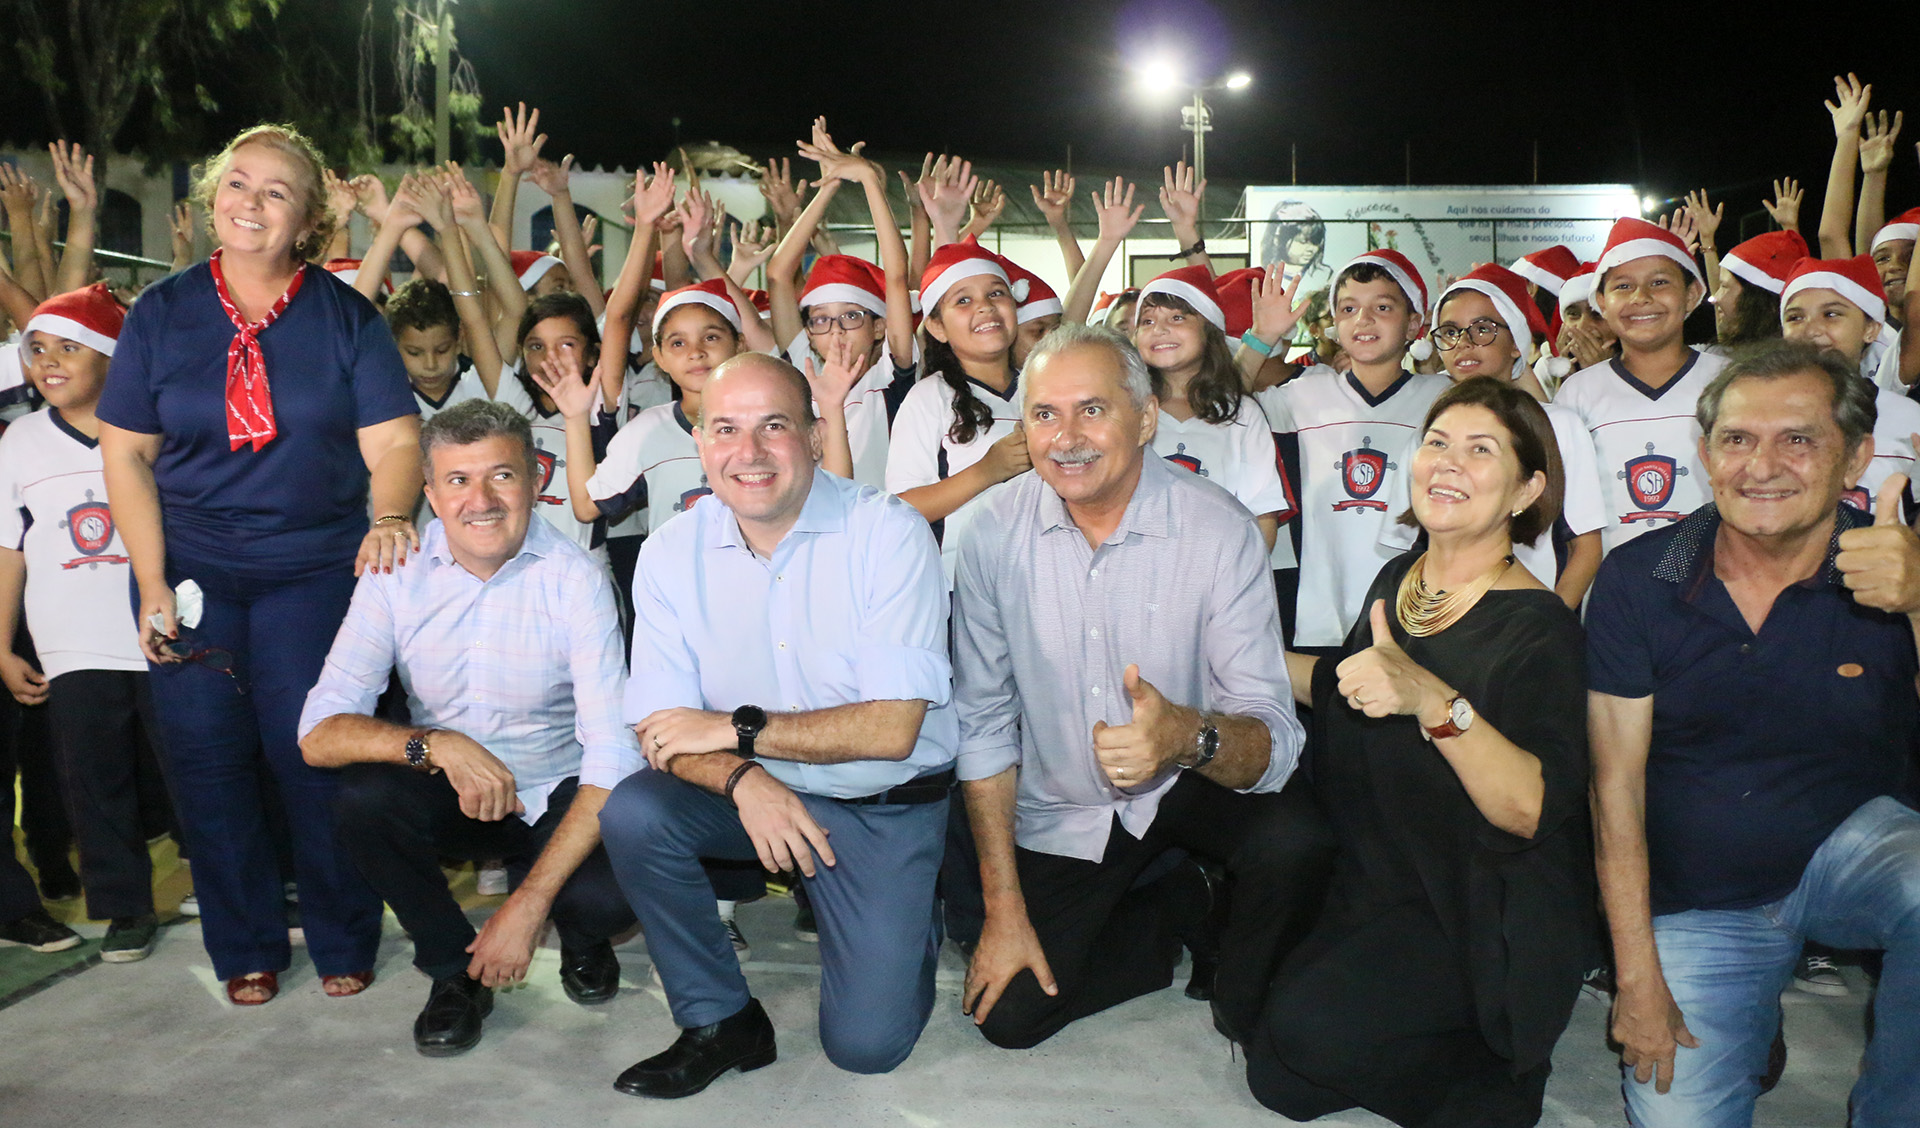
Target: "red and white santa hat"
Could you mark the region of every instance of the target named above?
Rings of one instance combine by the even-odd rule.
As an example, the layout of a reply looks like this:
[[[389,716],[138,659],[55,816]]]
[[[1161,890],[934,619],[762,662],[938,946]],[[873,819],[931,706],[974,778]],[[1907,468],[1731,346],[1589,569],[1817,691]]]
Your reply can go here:
[[[703,304],[720,313],[737,332],[744,326],[741,314],[728,293],[724,279],[715,278],[668,292],[662,297],[654,314],[652,325],[653,332],[657,336],[665,319],[674,309],[687,304]]]
[[[1611,229],[1602,254],[1595,264],[1596,280],[1613,268],[1638,259],[1649,257],[1666,257],[1681,265],[1694,280],[1704,283],[1700,268],[1682,240],[1671,232],[1653,223],[1634,217],[1623,217],[1616,220]]]
[[[548,271],[562,264],[560,259],[548,254],[527,250],[517,250],[510,253],[510,263],[523,290],[530,291]]]
[[[1526,255],[1514,261],[1508,269],[1514,274],[1556,296],[1560,294],[1565,282],[1577,273],[1582,263],[1572,251],[1562,245],[1555,245]]]
[[[353,258],[334,258],[326,261],[321,267],[350,286],[356,285],[359,272],[365,260]],[[382,289],[389,294],[394,293],[393,279],[389,276],[382,279]]]
[[[1061,314],[1064,307],[1056,292],[1039,276],[1003,256],[997,256],[1008,275],[1011,290],[1016,302],[1017,324],[1024,324],[1042,317]]]
[[[1558,315],[1563,318],[1571,306],[1583,302],[1591,304],[1596,278],[1596,263],[1585,263],[1564,283],[1558,298]]]
[[[1808,289],[1830,289],[1859,307],[1870,320],[1885,324],[1887,308],[1885,293],[1871,255],[1859,255],[1847,259],[1825,260],[1805,258],[1796,263],[1786,278],[1780,300],[1783,322],[1788,302],[1795,294]]]
[[[1908,210],[1895,217],[1880,228],[1875,234],[1871,243],[1870,250],[1877,250],[1883,243],[1895,241],[1920,241],[1920,206]]]
[[[880,268],[864,259],[843,254],[819,256],[807,276],[797,304],[803,309],[819,303],[840,302],[858,305],[878,317],[886,316],[885,277]]]
[[[1376,249],[1364,253],[1347,262],[1335,275],[1336,279],[1358,265],[1369,264],[1385,269],[1402,290],[1414,312],[1424,320],[1428,310],[1427,290],[1420,272],[1403,253],[1392,249]]]
[[[36,308],[24,328],[23,334],[41,332],[74,341],[109,357],[113,355],[126,312],[103,281],[87,287],[51,297]]]
[[[1798,231],[1778,231],[1765,233],[1742,242],[1728,251],[1721,261],[1722,268],[1730,271],[1744,282],[1775,294],[1780,294],[1790,272],[1797,262],[1809,256],[1809,247]]]
[[[759,314],[763,316],[770,314],[771,306],[771,299],[768,290],[751,289],[744,292]]]
[[[923,273],[918,299],[922,309],[932,311],[954,285],[968,278],[988,274],[1012,285],[1001,259],[970,238],[962,241],[943,245],[935,251]]]
[[[1266,271],[1258,267],[1246,267],[1224,273],[1215,278],[1214,282],[1226,319],[1224,331],[1229,338],[1237,338],[1251,330],[1253,319],[1253,288]]]
[[[1222,332],[1226,332],[1227,318],[1214,277],[1205,265],[1193,265],[1166,272],[1147,283],[1140,291],[1140,303],[1143,307],[1153,294],[1165,294],[1182,299]]]
[[[1096,298],[1089,317],[1090,322],[1103,320],[1114,304],[1121,300],[1137,300],[1139,291],[1133,287],[1116,292],[1101,291]]]
[[[1536,335],[1545,336],[1548,327],[1535,300],[1526,292],[1526,280],[1516,271],[1493,264],[1483,264],[1457,280],[1442,292],[1435,304],[1436,318],[1450,295],[1462,291],[1474,291],[1487,297],[1524,356]]]

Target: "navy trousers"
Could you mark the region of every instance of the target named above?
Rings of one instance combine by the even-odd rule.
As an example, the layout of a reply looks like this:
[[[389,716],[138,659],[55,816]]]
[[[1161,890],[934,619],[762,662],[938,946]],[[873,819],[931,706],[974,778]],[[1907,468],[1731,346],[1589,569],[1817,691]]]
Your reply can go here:
[[[810,815],[829,834],[837,865],[816,864],[816,876],[804,880],[819,925],[822,978],[819,1018],[822,1047],[835,1066],[857,1073],[886,1073],[906,1059],[929,1018],[934,998],[934,974],[940,941],[933,890],[943,850],[948,803],[857,806],[799,793]],[[734,806],[725,799],[658,771],[642,769],[615,787],[601,813],[602,837],[619,881],[643,928],[676,1024],[686,1029],[716,1023],[744,1009],[751,997],[723,925],[714,913],[712,886],[700,863],[701,857],[751,859],[757,855]]]
[[[169,584],[193,577],[205,592],[205,612],[197,629],[180,631],[184,642],[201,655],[195,660],[149,668],[162,752],[193,861],[194,888],[201,904],[203,940],[219,978],[289,968],[291,957],[280,872],[261,798],[262,775],[269,772],[284,801],[307,948],[319,974],[349,974],[374,967],[381,925],[381,901],[336,843],[332,805],[338,774],[306,765],[296,741],[298,717],[346,612],[356,581],[345,562],[294,579],[250,577],[176,558],[169,561]]]

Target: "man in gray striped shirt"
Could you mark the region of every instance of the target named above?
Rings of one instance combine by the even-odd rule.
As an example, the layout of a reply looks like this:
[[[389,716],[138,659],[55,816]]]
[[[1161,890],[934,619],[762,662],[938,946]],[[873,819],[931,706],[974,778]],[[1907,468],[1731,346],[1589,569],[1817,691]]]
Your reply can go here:
[[[1146,366],[1129,342],[1108,330],[1068,323],[1050,334],[1027,361],[1023,421],[1036,473],[1018,478],[977,518],[961,547],[955,591],[955,699],[961,726],[959,769],[977,849],[987,918],[970,965],[962,1003],[991,1042],[1014,1049],[1036,1045],[1069,1022],[1170,983],[1183,937],[1191,943],[1210,907],[1206,888],[1191,868],[1134,886],[1173,847],[1226,867],[1231,898],[1214,997],[1216,1021],[1230,1036],[1250,1024],[1278,960],[1312,922],[1331,862],[1332,842],[1304,780],[1288,788],[1304,737],[1295,717],[1264,541],[1251,516],[1228,492],[1151,454],[1158,410]]]

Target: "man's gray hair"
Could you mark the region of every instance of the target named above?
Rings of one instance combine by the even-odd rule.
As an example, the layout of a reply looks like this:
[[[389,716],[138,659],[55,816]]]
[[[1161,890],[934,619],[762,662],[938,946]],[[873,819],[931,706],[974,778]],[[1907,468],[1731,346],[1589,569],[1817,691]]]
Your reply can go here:
[[[1836,352],[1806,342],[1774,339],[1736,349],[1729,363],[1702,392],[1696,404],[1696,417],[1704,435],[1711,437],[1728,387],[1742,379],[1773,380],[1804,373],[1819,374],[1831,384],[1833,420],[1843,434],[1846,451],[1855,451],[1863,439],[1872,433],[1877,420],[1876,387]]]
[[[529,476],[536,473],[535,447],[529,420],[520,412],[504,404],[491,400],[475,399],[464,401],[436,414],[422,425],[420,435],[423,468],[431,479],[432,453],[437,446],[465,446],[498,436],[516,440],[524,450]]]
[[[1028,356],[1023,370],[1030,374],[1059,353],[1081,346],[1091,346],[1109,350],[1122,366],[1125,387],[1134,406],[1143,410],[1152,392],[1152,378],[1147,365],[1134,346],[1124,335],[1108,327],[1067,320],[1045,335]],[[1031,382],[1023,381],[1027,388],[1031,389]]]

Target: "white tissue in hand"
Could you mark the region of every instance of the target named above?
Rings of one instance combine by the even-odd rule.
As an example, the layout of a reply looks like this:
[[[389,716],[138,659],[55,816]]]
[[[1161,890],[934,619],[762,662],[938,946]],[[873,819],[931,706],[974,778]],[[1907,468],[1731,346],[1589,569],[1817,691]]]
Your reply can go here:
[[[188,579],[183,581],[175,588],[176,607],[175,618],[179,624],[188,628],[197,628],[204,610],[204,598],[203,591],[195,581]]]

